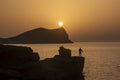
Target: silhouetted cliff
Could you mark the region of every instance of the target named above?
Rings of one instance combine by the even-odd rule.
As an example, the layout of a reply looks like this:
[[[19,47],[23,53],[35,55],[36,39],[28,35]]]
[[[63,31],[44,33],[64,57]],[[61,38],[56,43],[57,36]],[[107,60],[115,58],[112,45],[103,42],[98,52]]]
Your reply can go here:
[[[29,47],[16,46],[6,45],[0,45],[0,80],[84,80],[84,77],[82,73],[83,71],[85,60],[85,58],[84,57],[74,56],[74,57],[70,55],[70,56],[65,54],[69,54],[69,52],[63,52],[64,50],[62,51],[60,51],[59,55],[55,55],[55,57],[51,58],[43,59],[45,60],[40,60],[40,58],[38,54],[33,52],[33,50]],[[68,51],[68,49],[65,49],[65,51],[67,50]]]
[[[30,44],[45,43],[72,43],[71,39],[70,41],[68,35],[63,27],[56,29],[51,29],[39,28],[25,32],[17,36],[9,38],[4,39],[0,39],[0,43],[3,44],[20,44],[18,43],[22,44],[20,43],[25,44]]]

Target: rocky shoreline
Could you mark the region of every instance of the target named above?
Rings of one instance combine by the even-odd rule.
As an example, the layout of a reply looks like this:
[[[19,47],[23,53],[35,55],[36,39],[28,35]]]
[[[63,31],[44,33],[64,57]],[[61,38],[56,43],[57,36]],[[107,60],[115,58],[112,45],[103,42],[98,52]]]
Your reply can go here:
[[[0,45],[0,80],[84,80],[84,77],[82,73],[83,71],[85,58],[83,57],[76,56],[72,57],[69,53],[69,51],[67,52],[67,50],[67,49],[63,51],[59,51],[60,52],[59,55],[55,55],[55,57],[51,58],[47,58],[43,60],[40,60],[38,53],[34,53],[32,49],[29,47],[18,46],[6,45]],[[68,54],[65,54],[66,53]]]

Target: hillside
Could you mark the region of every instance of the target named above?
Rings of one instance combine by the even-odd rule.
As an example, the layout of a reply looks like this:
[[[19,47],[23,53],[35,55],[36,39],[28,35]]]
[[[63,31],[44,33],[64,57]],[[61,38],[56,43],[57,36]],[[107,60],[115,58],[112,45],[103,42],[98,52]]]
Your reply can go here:
[[[17,36],[8,38],[0,39],[0,43],[3,44],[31,44],[46,43],[72,43],[72,42],[69,38],[67,33],[63,27],[55,29],[51,29],[39,28],[28,31],[25,32]]]

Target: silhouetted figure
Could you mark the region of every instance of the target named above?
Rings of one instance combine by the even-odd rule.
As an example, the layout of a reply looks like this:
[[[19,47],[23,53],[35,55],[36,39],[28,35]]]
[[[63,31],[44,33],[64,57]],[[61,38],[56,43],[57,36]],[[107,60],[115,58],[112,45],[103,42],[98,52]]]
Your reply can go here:
[[[81,56],[83,51],[80,47],[79,52],[79,56]]]

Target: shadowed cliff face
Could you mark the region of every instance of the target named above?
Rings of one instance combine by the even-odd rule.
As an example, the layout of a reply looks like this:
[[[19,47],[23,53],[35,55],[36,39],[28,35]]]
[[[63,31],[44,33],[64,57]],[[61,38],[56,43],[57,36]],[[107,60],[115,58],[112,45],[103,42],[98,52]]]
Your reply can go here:
[[[71,53],[69,49],[64,48],[64,50],[59,49],[59,55],[55,55],[55,57],[51,58],[47,58],[43,60],[40,60],[40,55],[39,57],[38,53],[34,53],[32,49],[29,47],[18,46],[6,45],[0,45],[0,80],[84,80],[84,75],[82,74],[84,66],[85,61],[85,57],[73,56],[67,54]]]
[[[23,33],[17,36],[9,38],[4,39],[0,39],[0,43],[3,44],[10,44],[8,43],[12,44],[19,43],[17,44],[21,43],[28,44],[43,43],[72,43],[71,39],[70,41],[68,35],[65,30],[64,28],[53,29],[49,30],[51,29],[40,28],[36,28],[38,29],[31,30]]]
[[[35,43],[72,43],[71,39],[70,41],[68,35],[65,30],[64,28],[52,29],[38,28],[37,29],[31,30],[23,33],[17,36],[5,39],[0,39],[0,43],[4,44],[9,43],[7,44],[12,43],[12,44],[17,43],[23,43],[27,44],[28,42],[28,44],[32,43],[30,44]]]

